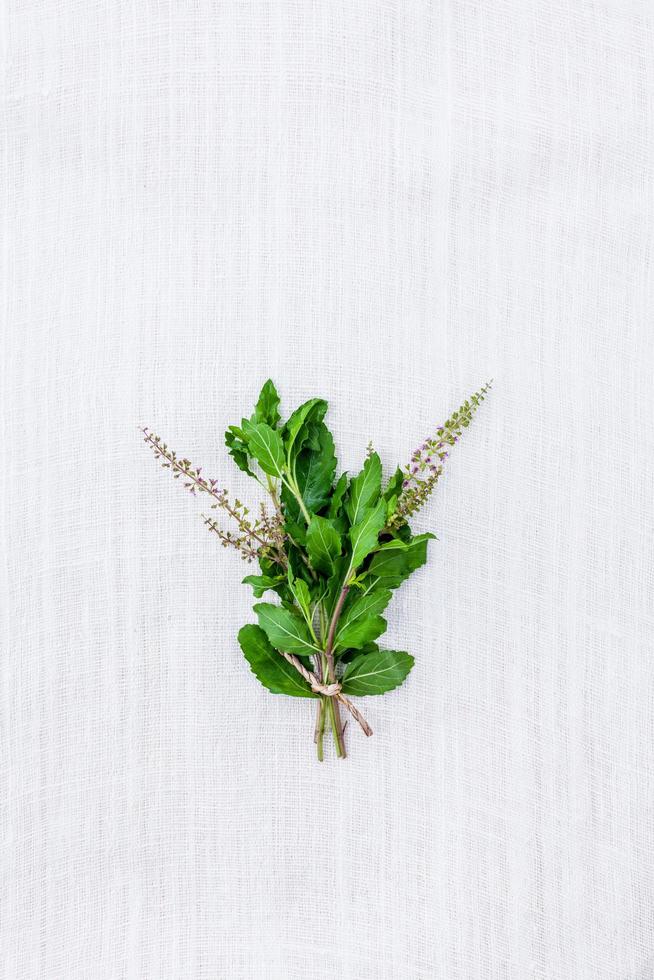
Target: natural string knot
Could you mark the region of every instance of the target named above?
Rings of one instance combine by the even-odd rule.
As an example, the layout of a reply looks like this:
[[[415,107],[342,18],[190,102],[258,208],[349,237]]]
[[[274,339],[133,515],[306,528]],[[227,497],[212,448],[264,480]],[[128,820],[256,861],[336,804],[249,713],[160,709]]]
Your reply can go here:
[[[313,692],[329,697],[337,695],[341,692],[341,687],[340,683],[336,682],[326,685],[322,684],[316,680],[317,681],[311,683],[311,688]]]

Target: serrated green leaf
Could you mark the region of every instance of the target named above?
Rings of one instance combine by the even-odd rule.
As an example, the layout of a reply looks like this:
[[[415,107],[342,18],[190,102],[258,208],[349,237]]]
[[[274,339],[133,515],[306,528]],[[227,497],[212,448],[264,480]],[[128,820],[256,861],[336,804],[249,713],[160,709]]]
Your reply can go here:
[[[258,558],[258,563],[263,575],[270,577],[274,577],[280,573],[278,564],[264,554],[260,554]]]
[[[355,570],[378,543],[378,536],[385,523],[386,511],[386,505],[383,500],[379,500],[374,508],[365,511],[360,522],[351,528],[349,534],[352,550],[350,566],[351,570]]]
[[[306,624],[300,617],[289,610],[269,603],[258,603],[253,607],[260,624],[274,648],[291,653],[311,655],[316,653],[318,649],[314,643]]]
[[[347,538],[347,533],[349,528],[349,524],[347,518],[344,513],[340,513],[337,517],[330,518],[332,524],[337,533],[340,535],[341,539]]]
[[[256,458],[264,472],[275,477],[281,477],[284,471],[284,453],[282,441],[280,434],[265,423],[250,424],[246,431],[249,453]]]
[[[258,625],[250,624],[241,628],[238,638],[242,651],[256,677],[270,692],[298,697],[313,698],[317,697],[300,673],[271,645],[265,632]]]
[[[270,580],[280,579],[272,589],[281,599],[284,605],[293,605],[294,599],[293,595],[288,586],[286,575],[281,573],[279,565],[262,555],[260,555],[258,561],[262,576]]]
[[[303,441],[304,448],[316,451],[320,449],[320,444],[319,427],[324,423],[311,421],[307,423],[306,430],[306,437]]]
[[[264,575],[248,575],[242,581],[243,584],[249,584],[253,587],[255,598],[261,598],[265,591],[270,590],[275,591],[280,584],[286,580],[283,575],[272,576]]]
[[[298,456],[295,470],[298,488],[307,508],[312,514],[322,509],[328,501],[336,467],[333,436],[323,421],[311,425],[314,436],[314,441],[308,441]]]
[[[242,418],[240,428],[235,426],[229,427],[234,431],[240,433],[240,438],[247,442],[249,435],[250,431],[255,423],[245,418]]]
[[[339,478],[333,491],[327,516],[331,519],[336,518],[340,512],[344,496],[348,483],[347,473],[344,472]]]
[[[362,594],[355,592],[350,592],[346,601],[339,621],[334,644],[334,649],[358,648],[378,638],[384,631],[386,627],[386,622],[380,614],[386,607],[392,596],[392,591],[385,589],[376,589],[366,594]]]
[[[313,437],[304,439],[301,433],[297,440],[303,440],[305,444],[290,467],[294,470],[297,483],[297,490],[309,512],[317,513],[327,504],[336,467],[333,438],[326,426],[322,421],[308,423],[307,431],[313,433]],[[285,484],[282,488],[282,500],[287,520],[295,524],[301,524],[305,519],[296,496],[289,486]]]
[[[405,474],[399,466],[389,480],[383,494],[385,500],[389,501],[400,494],[405,477]]]
[[[406,543],[397,539],[383,543],[374,554],[367,571],[370,576],[378,579],[378,584],[387,588],[397,588],[414,571],[425,563],[427,555],[427,541],[435,537],[430,532],[416,536]]]
[[[249,460],[246,445],[237,433],[243,432],[237,427],[231,425],[225,433],[225,443],[229,450],[229,454],[234,460],[239,468],[250,476],[254,476],[249,466]]]
[[[412,534],[410,526],[405,520],[404,522],[392,529],[392,533],[394,538],[406,543],[410,542],[412,538]]]
[[[374,642],[371,642],[366,644],[359,649],[348,649],[339,653],[337,659],[339,663],[349,663],[356,657],[380,650],[378,644]]]
[[[254,423],[265,423],[275,429],[281,417],[278,408],[280,403],[280,399],[274,384],[269,378],[262,387],[251,421]]]
[[[414,658],[406,652],[379,650],[357,656],[348,665],[341,681],[343,693],[356,696],[365,696],[383,694],[401,685],[414,665]]]
[[[286,550],[288,555],[289,567],[292,573],[295,578],[301,578],[308,582],[311,574],[303,558],[301,550],[293,545],[288,545]]]
[[[311,623],[311,612],[310,608],[311,600],[309,589],[307,583],[301,578],[295,578],[290,567],[288,573],[288,583],[297,603],[302,611],[306,621]]]
[[[306,542],[309,558],[315,570],[329,574],[333,571],[334,560],[341,554],[341,538],[328,519],[315,515],[309,525],[306,537]]]
[[[377,503],[381,490],[381,481],[382,471],[380,458],[377,453],[373,453],[366,460],[360,474],[351,481],[348,498],[345,509],[350,522],[353,526],[361,521],[365,512]]]
[[[282,431],[287,460],[291,464],[301,449],[309,435],[308,428],[309,423],[321,421],[327,410],[328,404],[325,400],[318,398],[313,398],[302,404],[294,411],[285,424]]]
[[[306,537],[307,529],[306,527],[288,519],[287,516],[284,526],[289,536],[298,544],[303,547],[306,545]]]

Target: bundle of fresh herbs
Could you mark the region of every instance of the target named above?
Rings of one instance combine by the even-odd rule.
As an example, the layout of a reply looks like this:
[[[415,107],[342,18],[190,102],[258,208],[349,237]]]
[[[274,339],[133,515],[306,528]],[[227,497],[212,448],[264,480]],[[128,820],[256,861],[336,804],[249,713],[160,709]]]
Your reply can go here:
[[[270,497],[270,504],[261,503],[256,516],[188,460],[181,458],[147,428],[142,430],[157,459],[194,494],[205,494],[212,510],[222,511],[232,520],[233,530],[224,530],[213,515],[204,516],[206,524],[225,546],[235,548],[247,562],[258,561],[259,572],[242,580],[253,587],[256,600],[274,592],[279,602],[258,601],[253,607],[259,623],[243,626],[237,638],[254,675],[270,692],[316,700],[315,740],[318,758],[322,761],[325,729],[331,729],[338,757],[346,757],[341,709],[353,716],[367,736],[373,732],[351,698],[383,694],[401,685],[415,662],[408,652],[383,649],[377,644],[387,625],[382,615],[396,589],[425,561],[431,533],[413,534],[408,521],[428,499],[440,477],[451,446],[456,443],[490,388],[490,382],[474,394],[412,454],[410,461],[384,482],[380,457],[369,444],[362,471],[351,478],[344,472],[337,479],[333,437],[324,421],[328,406],[323,399],[313,398],[298,407],[284,423],[279,412],[280,399],[271,379],[263,386],[252,416],[228,428],[224,438],[237,467],[255,479]]]

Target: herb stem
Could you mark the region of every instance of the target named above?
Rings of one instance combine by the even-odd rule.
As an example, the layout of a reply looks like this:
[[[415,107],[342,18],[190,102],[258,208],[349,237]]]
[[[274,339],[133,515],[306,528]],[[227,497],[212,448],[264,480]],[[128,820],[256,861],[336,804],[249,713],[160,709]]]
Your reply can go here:
[[[286,480],[282,476],[282,480],[287,486],[297,501],[307,525],[311,522],[311,516],[306,506],[294,476],[289,471]]]
[[[342,589],[337,601],[330,624],[325,651],[330,670],[332,674],[332,680],[335,680],[334,669],[333,649],[337,625],[346,599],[349,592],[349,586],[345,585]]]
[[[316,730],[316,734],[317,754],[318,760],[322,762],[324,759],[324,750],[323,745],[325,721],[325,710],[327,698],[322,696],[319,703],[318,716]]]
[[[336,682],[336,676],[333,649],[337,625],[346,599],[349,592],[349,585],[344,585],[337,601],[330,624],[325,649],[325,656],[328,679],[332,682]],[[346,755],[339,706],[331,697],[330,713],[338,756],[344,759]],[[323,664],[323,671],[325,674],[325,664]]]
[[[345,758],[345,751],[343,741],[341,722],[338,713],[338,706],[333,697],[329,697],[327,700],[329,704],[330,719],[337,756],[340,758]]]

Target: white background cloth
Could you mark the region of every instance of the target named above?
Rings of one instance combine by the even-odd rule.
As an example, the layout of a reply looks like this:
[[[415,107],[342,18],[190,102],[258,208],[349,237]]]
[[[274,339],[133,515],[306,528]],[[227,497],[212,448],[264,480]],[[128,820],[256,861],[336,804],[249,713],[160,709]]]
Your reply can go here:
[[[564,0],[257,0],[7,1],[2,12],[3,331],[2,398],[1,916],[0,971],[21,980],[650,980],[654,975],[653,373],[654,13],[650,4]],[[327,397],[343,469],[357,470],[371,438],[389,473],[468,393],[493,376],[495,390],[454,452],[437,494],[415,524],[437,532],[428,563],[397,595],[389,609],[389,646],[415,653],[416,669],[401,690],[360,703],[376,735],[348,726],[348,761],[314,761],[311,704],[267,694],[248,670],[235,640],[240,625],[254,620],[245,566],[202,527],[202,506],[156,466],[136,427],[145,423],[251,504],[261,498],[225,454],[222,431],[249,411],[267,376],[276,379],[286,411],[315,393]]]

